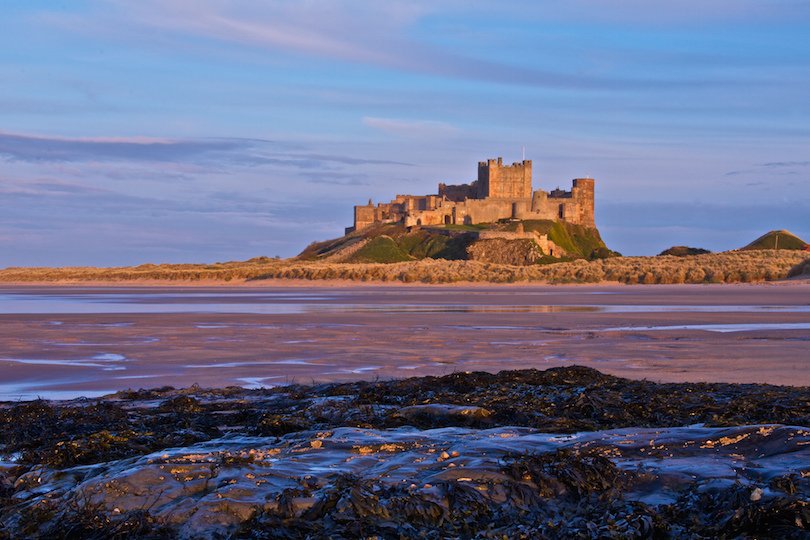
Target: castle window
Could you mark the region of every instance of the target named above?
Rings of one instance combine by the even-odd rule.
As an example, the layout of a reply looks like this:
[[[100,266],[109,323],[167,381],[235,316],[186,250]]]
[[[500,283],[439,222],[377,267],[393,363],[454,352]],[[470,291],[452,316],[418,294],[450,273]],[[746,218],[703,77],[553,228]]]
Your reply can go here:
[[[563,219],[565,218],[564,211],[564,204],[559,204],[558,215],[559,219]]]
[[[444,224],[448,225],[451,224],[451,218],[449,215],[445,215],[444,218]]]

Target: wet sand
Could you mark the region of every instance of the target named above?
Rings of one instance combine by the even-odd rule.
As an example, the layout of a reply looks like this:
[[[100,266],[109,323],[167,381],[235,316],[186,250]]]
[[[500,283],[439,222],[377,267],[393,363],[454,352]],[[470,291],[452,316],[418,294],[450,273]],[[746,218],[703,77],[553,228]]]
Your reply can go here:
[[[775,285],[465,287],[421,286],[279,287],[2,287],[0,298],[0,399],[63,398],[110,393],[121,389],[192,385],[260,387],[291,383],[398,378],[463,372],[584,365],[621,377],[667,382],[697,381],[810,385],[810,287],[804,283]]]

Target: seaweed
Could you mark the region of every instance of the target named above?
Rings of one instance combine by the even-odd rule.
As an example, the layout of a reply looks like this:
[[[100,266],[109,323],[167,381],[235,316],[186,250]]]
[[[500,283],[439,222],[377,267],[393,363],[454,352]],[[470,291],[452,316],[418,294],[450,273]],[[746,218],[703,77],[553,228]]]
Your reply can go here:
[[[407,426],[416,428],[524,426],[558,434],[632,427],[669,427],[702,424],[720,427],[770,423],[810,427],[810,392],[807,388],[749,385],[694,383],[663,384],[612,377],[583,366],[550,369],[467,373],[386,381],[298,385],[264,390],[172,388],[119,393],[112,399],[80,400],[62,403],[42,401],[0,404],[0,454],[15,458],[0,471],[0,540],[18,537],[104,538],[122,537],[171,538],[178,533],[145,508],[113,515],[87,500],[60,507],[48,497],[35,497],[39,475],[139,456],[229,436],[290,437],[303,432],[321,433],[344,426],[383,429]],[[767,496],[739,483],[704,489],[685,486],[676,502],[652,507],[627,495],[651,480],[641,471],[621,469],[611,457],[592,451],[567,449],[549,453],[510,455],[503,459],[500,479],[479,483],[438,480],[427,489],[337,474],[322,486],[302,478],[232,532],[240,538],[449,538],[618,538],[779,536],[785,538],[806,538],[810,527],[810,476],[792,471],[760,482]],[[223,454],[219,466],[246,469],[259,466],[251,454]],[[307,507],[299,501],[314,499]]]

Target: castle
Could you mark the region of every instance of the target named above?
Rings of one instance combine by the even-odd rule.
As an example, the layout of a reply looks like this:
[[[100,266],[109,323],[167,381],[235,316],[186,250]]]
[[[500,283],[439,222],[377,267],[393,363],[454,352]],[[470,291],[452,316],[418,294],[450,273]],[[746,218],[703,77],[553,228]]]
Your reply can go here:
[[[491,223],[503,219],[514,219],[525,220],[536,219],[561,221],[595,228],[594,213],[594,180],[590,178],[574,178],[571,192],[558,189],[547,192],[540,190],[534,191],[532,184],[532,163],[530,159],[504,166],[501,158],[478,162],[478,179],[469,184],[449,185],[442,183],[438,184],[438,195],[398,195],[391,202],[374,205],[371,200],[367,205],[354,207],[354,226],[346,229],[346,234],[379,223],[401,223],[408,227],[434,225]]]

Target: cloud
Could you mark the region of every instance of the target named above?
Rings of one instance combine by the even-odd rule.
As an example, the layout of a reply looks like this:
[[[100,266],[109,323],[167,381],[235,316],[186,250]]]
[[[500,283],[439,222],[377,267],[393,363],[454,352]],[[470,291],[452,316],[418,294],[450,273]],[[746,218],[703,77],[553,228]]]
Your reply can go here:
[[[410,166],[410,164],[397,161],[360,158],[349,155],[335,155],[306,152],[304,146],[262,139],[236,138],[163,139],[140,137],[114,137],[72,138],[0,132],[0,157],[8,160],[32,163],[67,163],[76,162],[96,164],[107,162],[125,162],[166,165],[171,164],[186,164],[209,167],[209,169],[193,168],[186,172],[168,171],[166,178],[184,179],[191,173],[203,174],[213,166],[230,167],[280,166],[305,170],[328,169],[335,166],[354,165],[387,165]],[[140,173],[136,170],[128,169],[111,175],[126,179],[137,179]],[[144,172],[154,179],[154,170]]]
[[[360,173],[323,172],[305,173],[303,176],[311,183],[336,185],[343,186],[364,186],[369,185],[368,179],[368,175]]]
[[[277,53],[269,61],[288,61],[298,56],[354,63],[431,76],[523,86],[603,91],[613,89],[638,88],[668,89],[716,83],[717,76],[704,80],[657,76],[619,76],[600,70],[588,72],[576,66],[545,69],[524,63],[518,64],[456,52],[425,37],[419,32],[421,24],[435,16],[449,18],[475,13],[483,20],[503,20],[503,13],[519,10],[522,18],[554,19],[555,14],[564,19],[573,17],[569,11],[546,5],[534,6],[516,1],[496,8],[477,6],[454,0],[438,3],[421,0],[389,0],[382,2],[363,0],[316,0],[304,2],[285,0],[261,3],[248,0],[142,0],[137,2],[113,0],[102,10],[97,10],[92,17],[54,13],[42,14],[42,18],[67,29],[104,34],[110,37],[142,41],[145,29],[158,40],[178,38],[185,48],[193,37],[196,43],[206,40],[237,45],[246,48]],[[588,20],[580,14],[574,18],[578,25]],[[647,9],[645,13],[659,17],[657,10]],[[597,9],[593,2],[585,2],[589,8]],[[598,11],[609,14],[616,10],[612,9]]]
[[[445,122],[421,120],[406,120],[385,118],[371,117],[366,116],[362,118],[362,123],[367,126],[391,134],[408,137],[445,136],[460,133],[459,129]]]
[[[106,161],[111,160],[165,162],[182,161],[217,153],[229,152],[246,147],[246,143],[240,140],[217,139],[209,140],[176,140],[141,138],[69,138],[0,133],[0,155],[9,159],[30,162]]]
[[[782,175],[794,175],[799,174],[799,171],[793,170],[784,170],[787,169],[795,169],[799,168],[810,167],[810,161],[776,161],[757,164],[750,168],[731,171],[725,173],[725,176],[732,176],[752,174],[762,174],[764,173]]]
[[[352,165],[372,165],[377,164],[384,165],[413,166],[413,164],[400,161],[359,158],[355,158],[350,156],[341,156],[318,154],[302,154],[302,157],[306,157],[317,160]]]
[[[23,181],[5,178],[2,184],[0,184],[0,193],[9,196],[13,195],[43,197],[78,195],[95,195],[106,191],[96,188],[58,180],[43,180],[37,179],[29,181]]]
[[[777,168],[786,167],[810,167],[810,161],[784,161],[780,162],[770,162],[761,164],[758,166],[765,167],[773,167]]]

